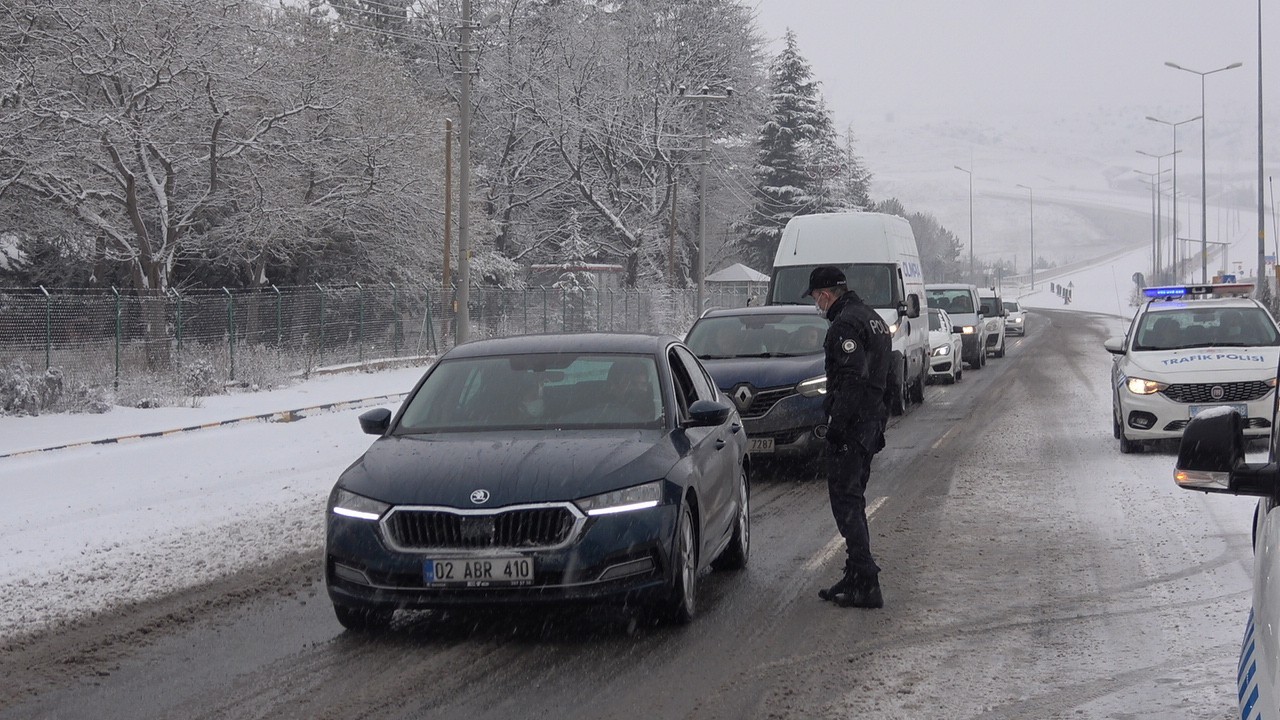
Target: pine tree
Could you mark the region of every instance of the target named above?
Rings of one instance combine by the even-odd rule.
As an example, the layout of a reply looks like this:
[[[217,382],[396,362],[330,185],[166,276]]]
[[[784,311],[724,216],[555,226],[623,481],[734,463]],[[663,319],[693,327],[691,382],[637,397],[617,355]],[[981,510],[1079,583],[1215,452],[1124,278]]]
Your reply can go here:
[[[833,131],[830,115],[823,101],[809,64],[799,53],[795,34],[789,29],[784,37],[784,47],[771,66],[769,106],[757,143],[757,167],[754,173],[754,206],[750,217],[739,226],[743,236],[739,242],[744,260],[753,267],[770,267],[785,224],[793,216],[835,210],[840,204],[830,194],[830,179],[839,175],[843,153]]]

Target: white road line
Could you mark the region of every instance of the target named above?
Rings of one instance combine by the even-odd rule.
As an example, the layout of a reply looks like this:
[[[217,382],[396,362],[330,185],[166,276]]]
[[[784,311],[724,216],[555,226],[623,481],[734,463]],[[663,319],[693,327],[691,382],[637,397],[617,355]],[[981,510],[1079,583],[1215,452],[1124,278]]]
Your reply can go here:
[[[843,548],[844,539],[838,532],[827,544],[824,548],[806,562],[803,567],[806,572],[813,572],[830,560],[833,556]],[[874,514],[887,498],[881,497],[868,504],[866,513],[868,522]]]
[[[931,446],[931,449],[937,449],[942,445],[954,434],[959,430],[960,424],[955,424]]]

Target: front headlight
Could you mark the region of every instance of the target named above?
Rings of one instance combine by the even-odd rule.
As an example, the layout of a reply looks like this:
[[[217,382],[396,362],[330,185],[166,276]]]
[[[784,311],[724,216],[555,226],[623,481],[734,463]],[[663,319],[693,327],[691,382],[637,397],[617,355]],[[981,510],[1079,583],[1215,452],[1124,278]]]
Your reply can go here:
[[[975,333],[975,326],[963,326],[961,330],[962,334],[969,335]]]
[[[659,480],[645,484],[608,492],[577,500],[576,505],[589,516],[595,516],[625,512],[655,507],[660,504],[663,496],[663,481]]]
[[[890,334],[893,335],[898,331],[899,325],[898,323],[894,323],[889,325]]]
[[[378,520],[386,511],[390,509],[391,505],[344,490],[338,490],[335,494],[331,510],[334,514],[361,520]]]
[[[807,379],[797,384],[796,388],[796,392],[805,397],[815,397],[825,395],[827,391],[827,377],[824,375]]]
[[[950,345],[944,345],[933,349],[932,354],[933,357],[941,357],[949,355],[951,351]]]
[[[1166,383],[1134,377],[1129,377],[1126,382],[1127,389],[1132,393],[1140,395],[1148,395],[1163,391],[1170,385]]]
[[[1265,380],[1266,386],[1273,388],[1277,387],[1278,378],[1272,377]]]

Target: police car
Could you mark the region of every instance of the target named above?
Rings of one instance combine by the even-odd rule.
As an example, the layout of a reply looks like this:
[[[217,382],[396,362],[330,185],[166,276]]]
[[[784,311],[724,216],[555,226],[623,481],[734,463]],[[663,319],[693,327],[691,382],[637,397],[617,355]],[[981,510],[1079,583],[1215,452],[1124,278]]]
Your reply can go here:
[[[1252,607],[1245,626],[1236,673],[1240,719],[1245,720],[1273,720],[1280,717],[1280,511],[1276,508],[1280,495],[1280,472],[1277,468],[1274,438],[1267,462],[1245,463],[1245,418],[1226,405],[1203,412],[1189,422],[1181,442],[1175,475],[1176,483],[1184,489],[1259,497],[1253,524],[1254,558]]]
[[[1125,336],[1106,339],[1105,348],[1115,355],[1112,372],[1113,430],[1123,454],[1138,451],[1145,442],[1180,438],[1190,419],[1210,408],[1226,406],[1239,413],[1245,438],[1267,437],[1271,432],[1277,361],[1280,352],[1280,331],[1270,313],[1258,302],[1248,297],[1252,284],[1218,284],[1214,285],[1153,287],[1144,289],[1148,299],[1134,317]]]

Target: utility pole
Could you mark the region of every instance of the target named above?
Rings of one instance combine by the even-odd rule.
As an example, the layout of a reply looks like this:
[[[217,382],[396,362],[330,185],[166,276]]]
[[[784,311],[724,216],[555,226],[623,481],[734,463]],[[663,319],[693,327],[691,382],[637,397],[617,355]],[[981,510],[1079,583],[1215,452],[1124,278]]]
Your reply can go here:
[[[974,255],[973,224],[973,175],[971,170],[957,165],[953,167],[969,175],[969,282],[976,284],[974,278]]]
[[[443,270],[442,287],[445,299],[450,297],[451,246],[452,204],[452,143],[453,125],[451,119],[446,119],[444,123],[445,129],[444,225],[443,232]]]
[[[1258,0],[1258,165],[1257,186],[1258,190],[1257,201],[1258,244],[1257,273],[1258,286],[1256,290],[1257,296],[1269,308],[1271,296],[1269,279],[1264,274],[1266,261],[1264,193],[1263,184],[1264,170],[1263,117],[1263,67],[1262,16],[1262,1]]]
[[[459,52],[461,87],[459,99],[460,109],[460,146],[459,198],[457,324],[456,345],[468,342],[470,333],[469,302],[470,269],[469,264],[469,238],[470,154],[471,85],[472,77],[471,61],[474,50],[471,44],[471,34],[474,27],[472,20],[472,0],[462,0],[462,15],[459,27]]]
[[[685,95],[686,87],[682,85],[678,87],[678,95],[682,98],[702,101],[699,107],[699,124],[702,132],[701,139],[700,185],[698,243],[697,285],[696,302],[696,315],[700,317],[704,310],[705,282],[705,234],[707,195],[707,167],[709,163],[709,150],[708,145],[709,137],[706,119],[706,101],[728,100],[733,97],[732,87],[726,87],[724,95],[711,95],[709,86],[703,84],[697,95]]]

